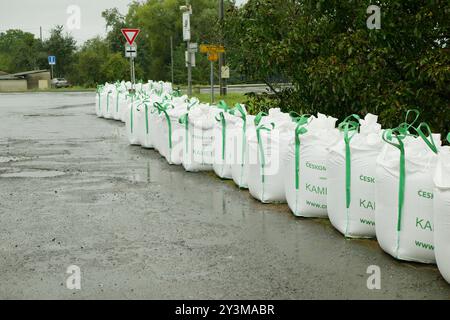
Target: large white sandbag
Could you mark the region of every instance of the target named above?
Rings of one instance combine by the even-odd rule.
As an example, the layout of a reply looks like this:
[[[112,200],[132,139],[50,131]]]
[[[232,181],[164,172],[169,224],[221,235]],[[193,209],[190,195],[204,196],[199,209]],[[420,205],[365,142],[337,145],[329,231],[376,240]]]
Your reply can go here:
[[[292,131],[292,126],[295,126],[289,115],[280,113],[275,116],[269,116],[264,118],[261,123],[256,129],[256,133],[251,132],[248,136],[249,156],[249,175],[248,182],[250,194],[255,198],[264,203],[282,203],[286,202],[284,186],[284,176],[282,162],[284,156],[283,152],[287,147],[286,143],[282,143],[282,139],[283,133]]]
[[[330,149],[327,162],[328,182],[328,189],[327,202],[329,219],[335,228],[345,236],[351,238],[375,238],[375,186],[376,160],[380,153],[383,145],[381,126],[377,122],[378,117],[369,113],[364,120],[355,119],[351,122],[345,122],[341,124],[342,135],[340,141]]]
[[[337,119],[320,114],[316,117],[300,117],[297,121],[297,125],[287,142],[288,148],[284,158],[284,178],[286,199],[289,206],[295,216],[321,218],[327,217],[327,176],[328,170],[326,162],[329,148],[335,144],[338,140],[340,135],[338,129],[335,128]]]
[[[103,93],[104,91],[104,86],[102,85],[98,85],[97,88],[96,97],[95,110],[97,117],[102,117],[102,103],[104,103]]]
[[[438,158],[439,158],[434,178],[434,183],[435,187],[433,193],[434,197],[433,201],[434,209],[434,240],[436,261],[439,269],[446,281],[450,283],[450,147],[446,146],[441,149]],[[448,142],[450,142],[450,133],[447,138]]]
[[[136,121],[136,108],[137,104],[136,100],[137,100],[135,95],[134,94],[129,97],[129,102],[126,107],[125,115],[126,131],[128,140],[130,145],[140,145],[139,137],[138,133],[140,128],[139,129],[140,124],[139,121]]]
[[[112,117],[114,120],[121,121],[122,115],[122,109],[124,105],[123,102],[126,98],[126,96],[128,93],[125,88],[124,83],[118,83],[117,85],[116,83],[116,88],[113,99],[114,103]]]
[[[233,144],[235,148],[234,152],[232,168],[232,176],[233,180],[239,188],[248,188],[249,163],[249,159],[248,134],[250,132],[255,132],[256,134],[255,119],[257,117],[250,115],[241,115],[241,118],[234,123],[234,127],[230,131],[230,135],[234,142]]]
[[[100,88],[98,94],[99,94],[98,98],[99,104],[97,105],[98,109],[96,109],[96,113],[98,117],[102,117],[105,118],[105,117],[109,112],[109,110],[111,102],[112,88],[110,84],[106,83],[104,86],[100,86]]]
[[[137,127],[138,132],[137,135],[139,143],[143,148],[154,148],[153,142],[153,138],[151,128],[152,125],[151,120],[151,115],[155,113],[156,111],[149,97],[143,97],[143,100],[136,106],[135,122],[140,123]]]
[[[191,109],[187,115],[187,126],[185,123],[185,128],[187,128],[187,139],[184,144],[183,161],[183,166],[186,171],[194,172],[203,171],[208,171],[213,170],[214,154],[214,133],[215,117],[220,113],[220,109],[204,104],[200,104],[195,108]]]
[[[166,158],[167,162],[170,164],[178,165],[182,164],[184,136],[184,132],[182,124],[180,124],[179,120],[187,111],[187,103],[183,106],[173,107],[174,106],[166,107],[169,105],[159,107],[160,115],[160,136],[161,140],[159,146],[159,151],[162,156]]]
[[[121,122],[125,123],[127,118],[127,110],[129,102],[130,100],[131,102],[131,97],[129,93],[127,92],[126,92],[119,96],[119,110],[118,117]]]
[[[435,258],[433,233],[434,229],[433,218],[433,176],[436,167],[438,147],[434,146],[430,148],[423,138],[410,136],[403,130],[397,129],[393,130],[389,129],[384,132],[383,137],[387,142],[377,160],[375,181],[376,197],[375,220],[376,236],[381,248],[386,252],[398,259],[426,263],[435,263]],[[440,142],[440,135],[431,135],[430,140]]]
[[[106,104],[103,110],[103,117],[106,119],[111,119],[113,118],[114,102],[114,95],[115,89],[111,84],[107,89],[105,100]]]
[[[240,105],[235,106],[240,110],[234,109],[230,109],[226,104],[222,102],[222,106],[224,109],[216,118],[217,123],[214,128],[215,156],[213,168],[217,176],[223,179],[232,179],[232,166],[236,161],[235,156],[236,140],[234,135],[233,137],[233,129],[236,123],[243,118],[235,116],[235,112],[247,114],[244,107]]]

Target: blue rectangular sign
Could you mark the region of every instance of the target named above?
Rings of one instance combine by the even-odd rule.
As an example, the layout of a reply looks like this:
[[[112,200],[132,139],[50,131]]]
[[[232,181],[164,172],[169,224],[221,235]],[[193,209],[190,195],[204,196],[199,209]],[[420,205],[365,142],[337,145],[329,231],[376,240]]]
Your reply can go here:
[[[48,56],[48,61],[49,65],[56,65],[56,57],[54,56]]]

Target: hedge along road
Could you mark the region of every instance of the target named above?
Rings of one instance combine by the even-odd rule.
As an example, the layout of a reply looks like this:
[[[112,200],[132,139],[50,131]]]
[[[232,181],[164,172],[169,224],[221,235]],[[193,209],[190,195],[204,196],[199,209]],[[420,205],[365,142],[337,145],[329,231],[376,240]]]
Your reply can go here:
[[[123,124],[109,120],[99,119],[94,115],[94,93],[26,93],[24,94],[0,94],[0,298],[106,298],[216,299],[383,298],[450,298],[450,287],[440,276],[437,267],[398,262],[382,252],[375,241],[347,241],[326,221],[294,218],[286,205],[264,205],[252,199],[247,191],[241,191],[231,182],[225,182],[208,173],[187,173],[180,167],[170,166],[155,152],[128,145]],[[67,269],[71,264],[81,267],[81,290],[66,289]],[[368,290],[366,269],[373,264],[381,267],[381,290]]]

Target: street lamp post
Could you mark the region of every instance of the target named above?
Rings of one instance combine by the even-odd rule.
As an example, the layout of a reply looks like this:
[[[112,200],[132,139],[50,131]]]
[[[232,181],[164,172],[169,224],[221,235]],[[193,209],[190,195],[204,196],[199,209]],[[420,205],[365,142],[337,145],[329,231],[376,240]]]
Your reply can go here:
[[[225,65],[226,63],[225,58],[225,54],[220,52],[219,57],[219,71],[218,73],[219,77],[219,81],[220,95],[223,96],[227,94],[227,86],[226,79],[222,79],[222,69]],[[223,37],[223,32],[224,12],[224,2],[223,0],[219,0],[219,20],[221,27],[221,37]],[[223,45],[223,38],[221,38],[221,45]]]
[[[188,80],[188,96],[191,97],[192,95],[192,59],[191,54],[192,56],[191,50],[190,39],[191,41],[190,22],[190,16],[192,13],[192,8],[190,4],[189,5],[189,0],[186,0],[186,4],[185,6],[181,6],[180,9],[183,13],[183,38],[185,42],[186,40],[187,46],[187,56]]]

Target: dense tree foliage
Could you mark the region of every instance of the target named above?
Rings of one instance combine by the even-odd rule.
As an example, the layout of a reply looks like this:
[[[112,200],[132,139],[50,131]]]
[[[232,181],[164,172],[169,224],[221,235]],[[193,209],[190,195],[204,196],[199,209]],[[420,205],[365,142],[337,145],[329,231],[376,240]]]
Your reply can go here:
[[[434,130],[450,131],[450,105],[450,2],[437,0],[425,2],[416,0],[363,1],[359,0],[340,1],[336,0],[297,0],[293,1],[277,0],[251,0],[241,8],[230,8],[226,25],[226,43],[231,51],[229,57],[245,76],[270,83],[283,80],[292,82],[295,88],[278,94],[271,100],[259,99],[257,103],[277,105],[289,110],[311,113],[319,111],[342,118],[351,113],[363,114],[370,112],[380,115],[385,126],[395,126],[409,108],[419,108],[422,112],[422,118],[431,124]],[[381,9],[381,29],[368,29],[366,25],[368,5],[379,5]]]
[[[0,34],[0,70],[13,73],[22,71],[48,67],[47,55],[55,55],[58,59],[54,75],[68,78],[73,84],[92,86],[97,83],[120,80],[129,78],[129,65],[128,60],[124,58],[124,48],[125,40],[121,32],[121,28],[128,27],[140,28],[142,31],[137,40],[138,48],[138,57],[136,61],[136,71],[138,79],[148,79],[171,80],[171,36],[173,40],[174,56],[174,69],[175,83],[185,83],[187,76],[185,61],[186,44],[182,38],[182,22],[180,6],[185,4],[185,0],[167,0],[159,1],[131,2],[127,13],[123,15],[115,8],[107,9],[102,13],[107,31],[106,38],[95,38],[87,41],[77,49],[74,38],[64,33],[63,26],[56,26],[51,32],[50,38],[42,43],[31,34],[17,30],[13,30]],[[192,42],[203,43],[212,43],[218,40],[217,35],[217,22],[218,4],[217,0],[191,0],[194,12],[191,20]],[[204,55],[197,53],[196,58],[196,66],[193,70],[193,83],[207,83],[209,79],[209,63]]]
[[[233,74],[245,81],[264,81],[272,87],[274,94],[263,96],[252,95],[247,102],[254,112],[274,105],[304,113],[322,112],[342,118],[352,113],[364,114],[368,112],[379,114],[384,125],[390,127],[398,124],[407,109],[416,108],[422,111],[422,118],[431,124],[434,130],[450,131],[450,2],[446,0],[421,1],[417,0],[250,0],[243,6],[236,6],[232,0],[225,0],[226,12],[224,25],[218,25],[218,0],[190,0],[194,10],[191,21],[192,43],[219,43],[223,38],[227,51],[227,58]],[[186,45],[183,41],[180,5],[185,4],[185,0],[133,1],[124,15],[114,8],[103,11],[107,33],[106,37],[91,39],[76,49],[74,40],[59,26],[52,30],[50,38],[42,42],[29,33],[14,29],[0,34],[0,71],[14,72],[47,67],[47,55],[54,54],[59,59],[55,75],[67,77],[72,83],[89,86],[104,82],[130,78],[128,60],[123,57],[124,40],[120,30],[124,27],[135,27],[143,30],[138,39],[137,79],[171,80],[170,40],[172,36],[174,51],[174,83],[186,83],[185,53]],[[197,66],[193,71],[194,83],[207,83],[209,79],[209,62],[200,52],[196,57]],[[366,10],[370,4],[381,7],[381,29],[369,29],[366,24],[369,15]],[[283,82],[293,83],[293,88],[277,91],[277,85]]]
[[[42,66],[42,59],[44,55],[46,60],[47,58],[44,52],[44,45],[39,40],[35,39],[34,35],[20,30],[9,30],[4,33],[0,33],[0,71],[9,72],[14,72],[37,69]]]

